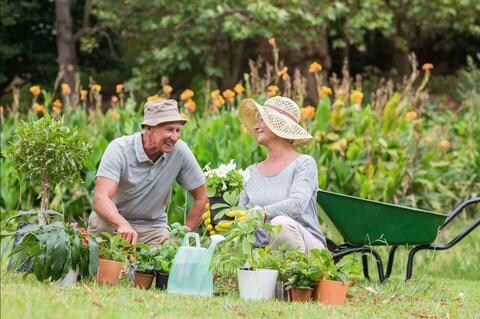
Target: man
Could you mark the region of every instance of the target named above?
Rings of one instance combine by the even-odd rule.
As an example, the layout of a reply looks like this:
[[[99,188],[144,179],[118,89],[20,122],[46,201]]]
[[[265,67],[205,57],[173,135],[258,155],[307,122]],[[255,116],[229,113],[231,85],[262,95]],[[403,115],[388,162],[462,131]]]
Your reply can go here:
[[[204,207],[208,200],[203,172],[186,143],[179,139],[182,127],[187,121],[179,114],[176,100],[148,101],[144,107],[144,120],[142,124],[142,131],[133,135],[117,138],[109,144],[103,156],[97,172],[92,213],[89,219],[88,232],[98,237],[103,232],[117,233],[134,245],[138,241],[153,245],[160,244],[168,238],[167,217],[164,208],[175,180],[193,195],[194,201],[185,225],[194,231],[200,223]]]

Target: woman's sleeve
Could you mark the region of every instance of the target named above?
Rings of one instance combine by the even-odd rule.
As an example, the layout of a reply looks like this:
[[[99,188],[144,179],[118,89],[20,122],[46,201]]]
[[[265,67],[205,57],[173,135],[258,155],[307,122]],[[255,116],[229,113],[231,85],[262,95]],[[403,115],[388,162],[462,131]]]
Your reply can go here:
[[[314,158],[309,157],[305,160],[300,162],[295,171],[292,184],[291,185],[288,198],[272,204],[265,206],[266,213],[269,219],[281,215],[288,216],[294,219],[298,216],[302,215],[310,202],[313,194],[317,191],[318,185],[318,176],[316,164]],[[289,183],[289,181],[285,179],[284,183]]]

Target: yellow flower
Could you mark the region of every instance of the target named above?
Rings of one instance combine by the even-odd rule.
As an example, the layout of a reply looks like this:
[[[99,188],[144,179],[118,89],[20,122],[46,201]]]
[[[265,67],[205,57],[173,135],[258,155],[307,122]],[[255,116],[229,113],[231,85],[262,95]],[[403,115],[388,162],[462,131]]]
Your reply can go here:
[[[37,103],[34,103],[32,107],[34,112],[38,114],[39,113],[45,113],[46,111],[45,107],[44,106]]]
[[[227,101],[227,102],[232,103],[234,101],[235,93],[235,92],[229,89],[226,90],[222,92],[223,96]]]
[[[447,140],[442,140],[439,144],[439,145],[444,151],[448,151],[451,145],[449,141]]]
[[[190,112],[194,112],[195,111],[197,106],[195,102],[191,99],[189,99],[185,104],[186,109]]]
[[[62,83],[61,85],[62,95],[65,96],[69,95],[71,94],[71,90],[70,86],[66,83]]]
[[[429,72],[434,67],[432,63],[426,63],[424,64],[423,64],[422,68],[425,72]]]
[[[311,73],[317,73],[322,70],[322,66],[318,63],[316,62],[314,62],[310,64],[308,72]]]
[[[31,94],[35,97],[37,97],[41,92],[41,87],[37,85],[33,86],[30,89]]]
[[[56,99],[53,103],[53,107],[56,108],[61,108],[62,106],[62,101],[61,103],[60,99]]]
[[[114,105],[119,101],[119,100],[117,96],[113,95],[111,98],[111,104]]]
[[[97,84],[93,84],[92,86],[91,84],[91,89],[93,92],[100,93],[102,87],[100,86],[102,85]]]
[[[88,91],[86,90],[82,90],[84,89],[80,90],[80,100],[84,101],[84,99],[85,101],[88,95]]]
[[[416,119],[418,115],[417,114],[415,111],[411,111],[406,113],[405,118],[407,122],[411,122]]]
[[[116,87],[116,93],[119,94],[123,92],[124,90],[124,85],[122,84],[117,84]]]
[[[351,97],[350,95],[351,103],[354,104],[360,104],[362,101],[363,97],[363,93],[361,91],[357,90],[352,90]]]
[[[212,99],[213,98],[218,98],[216,97],[220,96],[220,90],[216,89],[218,90],[214,90],[211,94]]]
[[[320,142],[322,139],[323,134],[322,133],[322,132],[318,130],[315,132],[315,136],[314,137],[316,141]]]
[[[163,92],[166,94],[170,94],[173,90],[172,86],[168,85],[165,85],[163,88]]]
[[[233,89],[236,93],[240,95],[241,94],[245,91],[245,89],[241,83],[237,83]]]
[[[267,96],[272,97],[276,95],[279,90],[279,88],[278,87],[274,85],[271,85],[267,87]]]
[[[182,101],[186,101],[190,99],[194,96],[194,92],[192,90],[188,89],[185,90],[181,93],[180,98]]]
[[[225,99],[220,95],[218,95],[218,96],[214,98],[214,107],[218,109],[222,107],[225,103]]]
[[[274,46],[276,45],[276,41],[275,38],[271,37],[273,38],[268,39],[268,43],[270,46]]]
[[[114,107],[113,107],[111,111],[111,115],[114,120],[118,120],[120,119],[120,115],[119,114]]]
[[[314,107],[309,105],[310,106],[302,107],[301,110],[301,120],[307,120],[312,119],[315,115],[315,109]]]
[[[158,100],[164,100],[164,98],[156,94],[155,95],[149,96],[147,99],[148,102]]]
[[[323,98],[327,97],[333,93],[332,89],[326,86],[322,86],[320,89],[320,94],[319,92],[320,98]]]

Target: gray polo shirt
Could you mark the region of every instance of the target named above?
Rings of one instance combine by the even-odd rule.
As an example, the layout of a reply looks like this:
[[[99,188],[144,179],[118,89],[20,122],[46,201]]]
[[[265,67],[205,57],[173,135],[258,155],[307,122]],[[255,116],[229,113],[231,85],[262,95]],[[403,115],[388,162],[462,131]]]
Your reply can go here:
[[[109,144],[103,156],[96,175],[108,178],[118,183],[117,192],[112,199],[122,216],[134,226],[156,226],[165,227],[168,223],[167,216],[164,210],[173,184],[176,181],[188,191],[205,184],[205,177],[192,152],[183,140],[178,140],[172,152],[163,154],[156,162],[150,161],[143,148],[141,132],[136,134],[115,139]]]

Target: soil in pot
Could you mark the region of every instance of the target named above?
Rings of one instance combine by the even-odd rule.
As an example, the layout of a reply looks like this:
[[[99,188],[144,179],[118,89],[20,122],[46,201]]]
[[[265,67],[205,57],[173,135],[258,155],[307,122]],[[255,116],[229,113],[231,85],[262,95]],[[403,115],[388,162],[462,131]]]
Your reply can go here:
[[[169,276],[167,273],[160,272],[156,272],[156,288],[162,290],[166,290]]]
[[[302,302],[307,302],[311,300],[312,294],[313,289],[293,288],[291,290],[290,288],[290,293],[291,301]]]
[[[135,271],[134,280],[135,278],[135,286],[138,288],[145,289],[149,289],[151,288],[154,276],[154,274],[152,273],[147,273],[139,272]]]
[[[119,279],[121,275],[121,272],[123,268],[123,263],[110,260],[102,259],[104,258],[99,258],[99,264],[97,273],[96,278],[97,283],[102,284],[107,284],[112,285],[116,284]]]
[[[348,284],[346,284],[340,281],[336,281],[321,279],[318,284],[314,294],[315,299],[320,303],[330,305],[340,305],[344,303],[346,298],[348,288]]]
[[[222,204],[226,204],[226,203],[222,197],[209,197],[210,207],[210,211],[211,225],[214,226],[223,220],[231,220],[235,219],[233,217],[229,217],[224,214],[223,216],[218,219],[214,217],[221,211],[226,208],[217,208],[213,209],[212,207],[213,205],[218,203]]]

